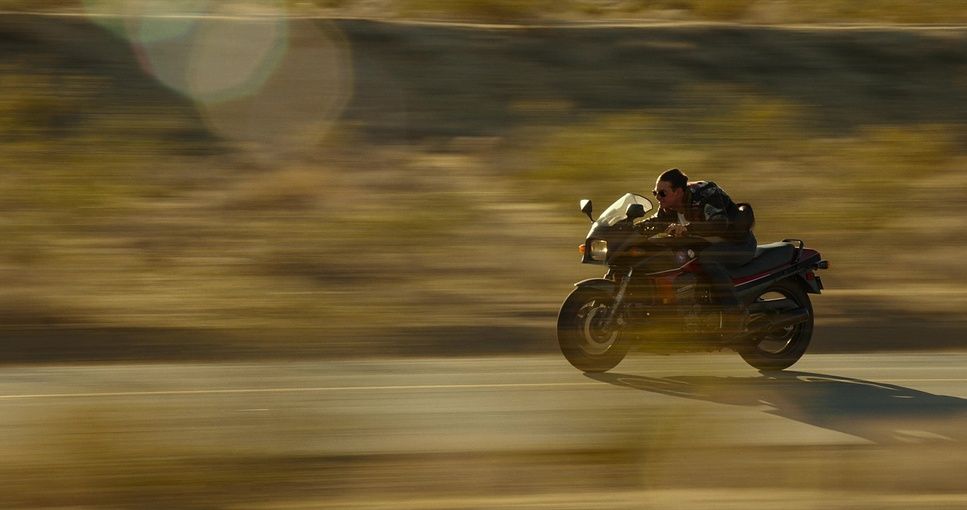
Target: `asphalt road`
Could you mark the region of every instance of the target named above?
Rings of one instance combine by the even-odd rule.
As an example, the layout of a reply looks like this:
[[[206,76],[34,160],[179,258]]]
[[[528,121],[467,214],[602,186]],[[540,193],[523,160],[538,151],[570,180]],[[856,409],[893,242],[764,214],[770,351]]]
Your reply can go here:
[[[230,364],[177,364],[4,367],[0,378],[0,507],[319,508],[766,508],[967,508],[967,353],[847,355],[808,355],[791,371],[761,375],[732,353],[670,356],[635,355],[608,374],[584,376],[557,356]]]

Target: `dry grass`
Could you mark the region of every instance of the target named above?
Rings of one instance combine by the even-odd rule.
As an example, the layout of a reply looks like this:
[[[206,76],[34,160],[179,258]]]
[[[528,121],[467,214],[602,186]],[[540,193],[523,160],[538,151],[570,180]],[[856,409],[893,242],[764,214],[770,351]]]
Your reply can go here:
[[[542,349],[557,305],[573,281],[598,271],[577,265],[575,248],[587,228],[573,204],[586,195],[602,205],[625,190],[647,190],[660,169],[679,165],[694,177],[717,180],[737,198],[757,205],[760,238],[803,237],[833,260],[830,288],[906,286],[947,291],[920,297],[925,308],[941,311],[967,270],[962,257],[967,226],[960,218],[966,133],[958,113],[965,108],[957,70],[965,67],[963,31],[840,33],[702,28],[511,32],[347,22],[336,25],[354,55],[354,96],[338,123],[315,142],[292,149],[215,135],[197,105],[151,78],[122,41],[85,21],[10,19],[0,25],[1,41],[18,59],[4,65],[0,110],[3,167],[0,263],[6,328],[44,327],[200,329],[237,350],[323,353],[419,349],[436,351]],[[244,332],[223,341],[217,331]],[[64,47],[61,37],[83,42]]]

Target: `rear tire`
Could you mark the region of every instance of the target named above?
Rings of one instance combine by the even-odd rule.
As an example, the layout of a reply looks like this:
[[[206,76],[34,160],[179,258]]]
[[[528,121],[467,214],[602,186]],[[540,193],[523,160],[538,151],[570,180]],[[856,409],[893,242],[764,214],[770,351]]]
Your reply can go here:
[[[756,295],[749,304],[766,300],[789,300],[789,309],[804,308],[808,311],[808,318],[803,322],[758,334],[746,343],[736,349],[743,359],[752,366],[762,371],[774,371],[786,369],[796,363],[803,355],[807,349],[813,332],[814,316],[811,302],[801,283],[794,280],[786,279],[775,283]],[[754,321],[757,317],[750,317],[750,322]]]
[[[566,359],[576,368],[585,372],[604,372],[613,368],[622,361],[629,349],[622,337],[620,328],[614,323],[610,329],[603,329],[603,323],[610,312],[613,302],[613,296],[606,291],[587,287],[579,287],[570,294],[563,303],[558,317],[557,330],[560,347]]]

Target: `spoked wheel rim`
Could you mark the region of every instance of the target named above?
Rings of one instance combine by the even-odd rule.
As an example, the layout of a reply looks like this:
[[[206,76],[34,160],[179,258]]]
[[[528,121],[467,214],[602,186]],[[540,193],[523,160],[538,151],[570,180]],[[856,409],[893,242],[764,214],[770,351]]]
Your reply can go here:
[[[767,330],[757,335],[756,349],[764,354],[773,355],[779,355],[787,351],[794,342],[803,326],[803,323]],[[771,309],[783,311],[793,310],[802,306],[793,294],[783,289],[771,289],[756,298],[756,303],[768,303]],[[758,317],[754,316],[750,318],[750,324],[754,322]],[[756,314],[764,319],[765,314]]]
[[[613,326],[609,329],[603,328],[610,309],[605,304],[597,301],[589,301],[580,308],[577,315],[580,334],[582,340],[579,345],[582,350],[591,355],[601,355],[606,353],[614,346],[620,333]]]

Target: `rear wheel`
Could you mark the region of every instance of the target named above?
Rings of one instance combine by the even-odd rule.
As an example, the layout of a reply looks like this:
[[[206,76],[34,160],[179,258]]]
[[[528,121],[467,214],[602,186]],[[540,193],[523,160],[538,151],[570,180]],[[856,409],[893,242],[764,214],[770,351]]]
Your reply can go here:
[[[755,368],[762,370],[782,370],[795,364],[805,352],[811,339],[813,328],[813,312],[810,300],[802,285],[796,281],[787,279],[777,282],[758,294],[752,303],[768,303],[768,308],[776,313],[802,308],[809,312],[806,320],[797,324],[768,330],[757,334],[737,350],[744,360]],[[766,314],[752,314],[749,319],[749,326],[754,327],[757,321],[768,320]]]
[[[603,290],[585,287],[576,289],[570,294],[562,305],[558,319],[557,330],[560,347],[565,357],[574,367],[586,372],[604,372],[616,366],[625,356],[629,348],[622,340],[621,332],[615,320],[609,328],[604,326],[614,303],[611,294]]]

